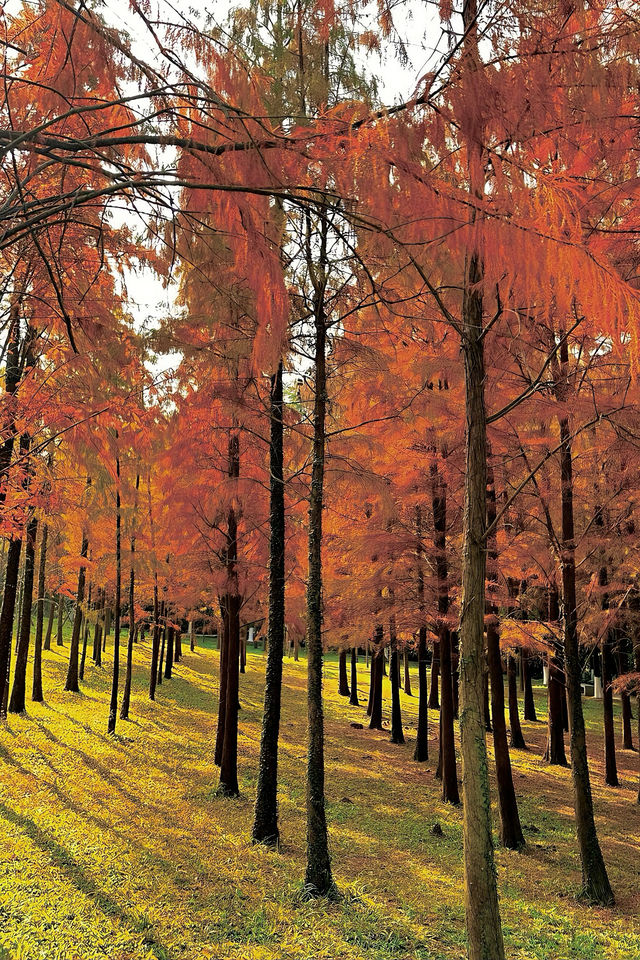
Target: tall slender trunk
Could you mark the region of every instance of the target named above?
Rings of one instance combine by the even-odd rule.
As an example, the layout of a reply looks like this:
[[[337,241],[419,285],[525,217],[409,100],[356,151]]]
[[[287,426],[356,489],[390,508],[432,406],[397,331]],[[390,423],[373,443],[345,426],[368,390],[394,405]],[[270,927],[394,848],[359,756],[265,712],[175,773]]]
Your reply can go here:
[[[369,658],[369,686],[368,701],[366,714],[369,718],[371,715],[373,705],[375,682],[375,650],[373,650]],[[367,654],[369,654],[369,644],[367,644]]]
[[[321,275],[326,265],[327,224],[323,220],[320,236],[321,246],[315,293],[315,387],[314,396],[312,469],[308,519],[308,574],[306,600],[307,641],[308,746],[306,808],[307,817],[305,886],[312,895],[330,894],[334,888],[328,842],[325,803],[324,726],[322,690],[323,655],[322,639],[323,611],[322,544],[326,427],[327,384],[326,379],[326,346],[327,320],[324,310],[325,277]]]
[[[116,458],[116,580],[115,584],[113,666],[110,705],[108,721],[108,733],[115,733],[118,703],[120,639],[121,591],[121,502],[120,479],[120,460],[118,452]],[[108,630],[107,622],[105,622],[105,638]],[[116,430],[116,443],[119,436]]]
[[[390,647],[390,667],[389,671],[391,690],[391,743],[404,744],[405,740],[402,725],[400,697],[400,680],[399,657],[397,647],[397,639],[395,623],[395,618],[392,614],[389,625]]]
[[[154,576],[153,599],[153,620],[152,643],[150,675],[149,690],[149,699],[154,701],[157,678],[160,641],[159,612],[158,583],[158,577],[155,550],[155,532],[153,516],[150,477],[150,472],[147,476],[148,510],[149,523],[153,562]]]
[[[498,572],[497,532],[495,528],[488,539],[487,564],[487,574],[486,629],[488,661],[491,685],[491,704],[493,724],[493,737],[500,815],[500,838],[503,845],[510,849],[518,849],[524,846],[525,842],[520,821],[510,761],[504,710],[504,686],[499,634],[498,604],[497,600]],[[492,465],[488,465],[487,474],[487,523],[489,528],[496,523],[496,498]]]
[[[338,692],[340,696],[349,697],[350,693],[349,689],[347,669],[347,653],[346,649],[341,649],[339,652],[339,677]]]
[[[47,628],[43,646],[43,650],[50,650],[54,617],[57,609],[55,598],[51,595],[49,597],[49,608]]]
[[[227,662],[228,640],[228,612],[225,598],[220,598],[220,606],[222,621],[222,630],[218,629],[218,638],[220,654],[219,663],[219,693],[217,726],[214,753],[214,763],[220,767],[222,756],[226,711],[228,672]]]
[[[102,665],[102,634],[105,600],[105,592],[104,588],[98,588],[98,596],[96,616],[94,631],[93,652],[92,657],[97,667]]]
[[[465,371],[466,459],[464,493],[460,635],[460,732],[463,775],[463,832],[466,920],[469,960],[504,960],[504,948],[499,908],[491,824],[490,794],[483,712],[484,629],[486,489],[486,414],[484,392],[485,379],[482,280],[483,274],[479,251],[472,248],[467,256],[463,293],[461,342]],[[477,26],[477,0],[463,0],[464,44],[470,83],[479,65]],[[479,128],[472,128],[467,135],[471,189],[478,196],[483,193],[483,153]]]
[[[632,718],[631,699],[629,693],[624,690],[620,692],[621,704],[622,737],[623,735],[622,749],[629,750],[634,750],[632,731]],[[624,641],[625,645],[624,651],[620,646],[623,642],[623,637],[619,635],[619,646],[616,654],[617,670],[619,676],[627,672],[628,666],[628,656],[626,646],[626,637]]]
[[[619,782],[617,772],[613,702],[613,691],[611,685],[613,678],[613,670],[610,633],[608,628],[602,640],[601,657],[601,665],[603,696],[604,757],[605,761],[605,783],[610,786],[619,787]],[[602,566],[599,571],[599,587],[605,587],[608,581],[607,568]],[[604,593],[601,600],[602,609],[607,610],[609,606],[608,594]]]
[[[448,624],[449,601],[447,548],[446,543],[447,505],[446,486],[434,461],[430,468],[434,533],[434,547],[437,588],[437,614],[438,644],[440,659],[440,760],[439,769],[442,779],[442,797],[444,801],[454,804],[459,804],[459,796],[455,749],[451,634]]]
[[[391,743],[404,744],[405,740],[402,725],[399,685],[399,659],[397,650],[394,645],[391,654],[390,671],[391,693],[392,706],[391,711]]]
[[[5,714],[7,710],[11,653],[18,581],[20,570],[20,560],[22,549],[22,536],[11,538],[8,549],[2,607],[0,614],[0,714]],[[20,437],[20,457],[26,459],[30,448],[30,436],[27,432]],[[28,489],[29,479],[29,473],[25,472],[23,482],[24,488]]]
[[[135,554],[136,546],[135,513],[137,504],[140,478],[139,471],[136,476],[133,527],[130,540],[130,569],[128,599],[129,609],[129,627],[125,681],[120,713],[120,719],[127,720],[129,716],[132,676],[132,664],[136,622],[135,613]]]
[[[423,546],[422,541],[422,512],[420,506],[416,506],[416,545],[417,567],[417,590],[419,617],[417,654],[418,658],[418,672],[419,696],[416,741],[414,753],[414,760],[421,762],[428,760],[428,697],[426,625],[424,606],[424,575],[422,563]]]
[[[239,679],[240,627],[239,617],[241,601],[239,594],[237,562],[238,562],[238,522],[234,506],[228,510],[227,523],[225,557],[227,580],[227,592],[225,596],[226,614],[226,637],[227,649],[225,658],[227,675],[224,722],[220,768],[219,792],[225,796],[237,796],[239,792],[237,772],[238,709]],[[239,436],[235,429],[230,432],[228,450],[228,475],[230,479],[238,479],[240,470],[240,459]]]
[[[33,589],[35,565],[35,546],[37,531],[37,515],[33,512],[27,523],[25,539],[25,555],[23,593],[23,604],[19,626],[19,630],[14,671],[14,678],[8,710],[12,713],[21,713],[25,710],[26,686],[26,672],[30,639]]]
[[[79,649],[83,610],[86,570],[85,566],[81,565],[78,574],[77,591],[71,640],[67,676],[64,690],[72,692],[79,692],[78,674],[79,666]],[[86,560],[88,552],[88,538],[86,532],[83,532],[80,557]]]
[[[161,606],[160,624],[161,638],[161,644],[158,659],[156,685],[161,685],[163,681],[163,664],[165,653],[166,640],[168,627],[166,615],[166,601],[163,600]]]
[[[576,586],[573,494],[572,440],[568,416],[561,412],[559,416],[561,446],[560,451],[562,527],[561,542],[561,563],[565,665],[569,710],[571,764],[577,832],[582,870],[582,891],[585,898],[593,903],[612,904],[614,899],[597,835],[595,824],[588,763],[585,726],[582,706],[581,675],[578,634]],[[556,371],[556,396],[561,400],[567,400],[566,388],[568,365],[568,345],[564,338],[560,350],[561,369]]]
[[[565,753],[564,734],[563,700],[566,704],[564,671],[562,653],[552,635],[551,640],[551,647],[548,657],[548,729],[547,742],[544,759],[551,764],[566,766],[567,762]],[[556,584],[552,583],[549,592],[549,605],[548,614],[550,623],[559,623],[560,619],[559,598]]]
[[[0,713],[4,713],[4,705],[6,701],[6,692],[8,688],[8,678],[16,600],[22,542],[22,537],[15,537],[9,542],[2,607],[0,614]]]
[[[384,648],[380,645],[374,649],[372,656],[372,697],[369,729],[375,729],[382,730],[382,718],[383,696],[382,698]],[[383,630],[382,626],[376,626],[375,637],[376,642],[382,644],[383,634]]]
[[[537,722],[537,718],[532,686],[531,667],[530,657],[527,651],[521,650],[521,657],[522,673],[524,685],[524,719],[531,722]]]
[[[285,517],[283,455],[283,364],[281,360],[271,380],[270,399],[270,517],[268,642],[263,714],[257,788],[252,837],[254,841],[276,846],[279,841],[277,794],[278,776],[278,750],[281,709],[283,660],[285,633]]]
[[[63,634],[64,612],[65,605],[64,602],[64,595],[60,592],[58,595],[58,611],[57,622],[56,645],[59,646],[63,646]]]
[[[526,744],[522,732],[519,715],[517,682],[515,657],[508,655],[507,662],[508,694],[510,734],[510,747],[517,749],[526,749]]]
[[[438,710],[440,706],[439,699],[438,689],[440,670],[440,653],[439,642],[436,640],[433,645],[433,649],[431,669],[430,688],[428,703],[428,708]]]
[[[46,561],[48,537],[48,527],[46,523],[42,526],[38,572],[36,620],[36,628],[34,642],[34,658],[32,692],[32,702],[43,702],[42,675],[42,653],[44,618],[45,586],[46,578]]]
[[[483,674],[483,708],[485,728],[487,732],[492,732],[491,719],[490,701],[489,694],[489,677],[488,662],[486,662]]]
[[[166,636],[166,649],[164,671],[164,675],[165,679],[171,679],[172,675],[172,669],[174,657],[174,640],[175,632],[173,626],[167,625]]]
[[[91,580],[88,587],[86,610],[83,623],[83,638],[82,651],[79,669],[79,680],[83,681],[84,679],[87,649],[90,625],[89,614],[91,607],[92,585]]]
[[[405,646],[403,653],[403,663],[404,685],[404,691],[406,696],[412,696],[409,662],[409,651]]]
[[[351,668],[350,689],[350,697],[349,701],[350,705],[359,706],[359,702],[357,690],[357,662],[358,650],[357,646],[351,647],[351,657],[350,664]]]

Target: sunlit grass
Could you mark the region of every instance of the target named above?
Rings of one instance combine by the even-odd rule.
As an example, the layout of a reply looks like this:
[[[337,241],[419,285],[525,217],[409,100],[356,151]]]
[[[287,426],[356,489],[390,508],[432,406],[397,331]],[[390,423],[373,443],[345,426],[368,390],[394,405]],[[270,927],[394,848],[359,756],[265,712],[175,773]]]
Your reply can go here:
[[[28,704],[28,716],[9,718],[0,731],[0,814],[3,824],[0,937],[9,957],[24,960],[207,958],[249,960],[284,958],[460,960],[464,955],[461,811],[442,804],[435,778],[437,714],[432,716],[431,761],[419,766],[412,759],[418,698],[402,696],[407,745],[390,745],[388,733],[354,729],[349,723],[365,721],[367,682],[363,662],[359,668],[361,707],[352,707],[337,695],[337,663],[332,656],[326,666],[327,794],[334,869],[343,897],[339,903],[307,903],[299,896],[304,868],[305,679],[306,661],[286,660],[282,729],[280,804],[283,845],[279,853],[253,847],[249,841],[258,751],[264,663],[262,652],[250,650],[247,674],[241,678],[240,747],[241,797],[233,802],[216,797],[217,769],[213,764],[218,656],[211,644],[186,653],[172,680],[161,685],[155,705],[146,700],[148,643],[137,646],[131,722],[118,722],[116,738],[106,736],[112,640],[101,671],[90,664],[81,696],[63,693],[68,646],[45,654],[45,705]],[[637,754],[619,752],[622,787],[615,791],[602,785],[601,704],[586,701],[598,825],[618,901],[614,909],[588,909],[575,899],[580,879],[573,828],[570,771],[543,764],[544,723],[522,725],[530,750],[513,752],[514,774],[528,844],[524,854],[497,851],[502,911],[509,956],[521,960],[617,960],[640,957],[639,895],[640,841],[635,801]],[[546,719],[545,690],[535,689],[539,716]],[[442,837],[432,835],[436,822],[442,827]]]

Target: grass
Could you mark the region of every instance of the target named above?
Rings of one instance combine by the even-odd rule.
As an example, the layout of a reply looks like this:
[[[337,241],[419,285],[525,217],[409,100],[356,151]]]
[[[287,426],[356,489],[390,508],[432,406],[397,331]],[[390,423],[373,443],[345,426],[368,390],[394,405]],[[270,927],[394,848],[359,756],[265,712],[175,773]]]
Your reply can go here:
[[[418,766],[412,759],[418,697],[401,696],[408,744],[394,747],[386,734],[349,726],[366,720],[364,712],[337,696],[337,662],[328,657],[325,686],[328,819],[336,880],[344,896],[339,903],[305,902],[300,893],[304,870],[305,661],[286,660],[281,749],[280,812],[284,847],[279,853],[253,847],[249,840],[256,775],[264,668],[263,653],[249,651],[247,673],[241,679],[240,748],[240,800],[216,798],[217,770],[213,763],[218,655],[210,642],[185,655],[172,680],[161,685],[155,705],[146,700],[148,641],[136,647],[131,722],[119,722],[115,738],[106,736],[111,650],[111,638],[102,670],[89,664],[81,695],[63,693],[68,645],[44,654],[45,705],[28,704],[27,716],[11,716],[0,730],[0,821],[2,833],[0,884],[0,957],[15,960],[87,960],[108,957],[118,960],[312,960],[460,960],[465,954],[461,811],[440,803],[434,760]],[[637,753],[619,752],[621,787],[615,790],[603,786],[601,703],[586,702],[597,823],[618,903],[613,909],[587,908],[576,899],[580,879],[573,825],[570,771],[543,765],[544,724],[522,724],[530,750],[513,752],[514,774],[528,844],[525,853],[496,852],[507,951],[511,960],[626,960],[640,958],[640,842],[637,805]],[[535,688],[539,717],[546,717],[545,690]],[[368,690],[363,662],[359,666],[361,700]],[[431,747],[435,758],[435,718],[433,714]],[[431,834],[436,822],[442,826],[443,837]]]

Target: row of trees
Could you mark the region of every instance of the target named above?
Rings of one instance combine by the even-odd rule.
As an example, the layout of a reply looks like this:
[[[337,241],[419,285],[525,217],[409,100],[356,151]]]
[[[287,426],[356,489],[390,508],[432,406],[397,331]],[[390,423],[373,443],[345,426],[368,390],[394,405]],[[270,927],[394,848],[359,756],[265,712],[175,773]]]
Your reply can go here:
[[[507,660],[512,741],[519,746],[512,671],[515,652],[546,657],[549,670],[549,761],[564,762],[565,697],[584,895],[599,904],[613,901],[593,817],[581,693],[584,659],[602,658],[608,783],[615,783],[611,679],[618,672],[629,730],[638,609],[635,542],[637,410],[636,169],[637,29],[624,8],[521,3],[441,5],[451,45],[407,102],[382,112],[358,49],[392,49],[395,25],[384,4],[374,30],[361,26],[367,8],[282,0],[238,9],[227,24],[171,23],[134,1],[136,24],[158,55],[147,62],[101,9],[45,0],[5,20],[1,203],[5,378],[0,455],[4,581],[0,628],[0,692],[6,692],[22,552],[22,610],[9,709],[24,709],[32,598],[37,597],[35,663],[40,663],[45,590],[75,599],[67,689],[76,690],[88,640],[81,613],[94,610],[94,659],[100,659],[100,610],[114,606],[113,682],[108,729],[128,713],[135,624],[150,623],[152,640],[150,697],[175,648],[170,626],[205,615],[216,619],[222,642],[216,754],[222,794],[237,794],[237,715],[241,622],[267,621],[268,651],[254,840],[277,844],[277,758],[284,636],[305,638],[308,665],[307,890],[334,894],[324,799],[322,660],[324,648],[372,645],[372,723],[378,723],[382,647],[390,646],[395,693],[399,650],[416,650],[420,675],[417,761],[426,757],[428,647],[439,675],[443,797],[458,801],[453,728],[459,688],[468,937],[471,960],[504,957],[493,856],[485,730],[490,688],[503,843],[521,846],[506,735],[502,656]],[[152,329],[133,319],[126,289],[132,271],[153,269],[175,292],[172,314]],[[130,614],[124,701],[119,708],[121,609]],[[177,352],[176,368],[161,377],[147,360],[155,352]]]

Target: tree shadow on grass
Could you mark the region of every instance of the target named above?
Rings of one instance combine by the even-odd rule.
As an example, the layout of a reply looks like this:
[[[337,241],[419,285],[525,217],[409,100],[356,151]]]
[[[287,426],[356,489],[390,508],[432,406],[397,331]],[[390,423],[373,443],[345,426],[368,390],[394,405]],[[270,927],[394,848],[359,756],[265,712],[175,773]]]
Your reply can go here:
[[[84,895],[90,898],[107,917],[114,917],[128,927],[132,934],[144,934],[145,943],[160,960],[171,960],[171,955],[168,950],[149,930],[146,921],[123,909],[111,896],[101,889],[72,856],[67,849],[41,828],[30,818],[14,810],[0,800],[0,816],[6,821],[22,830],[34,844],[49,856],[53,865],[62,871],[75,887]]]

